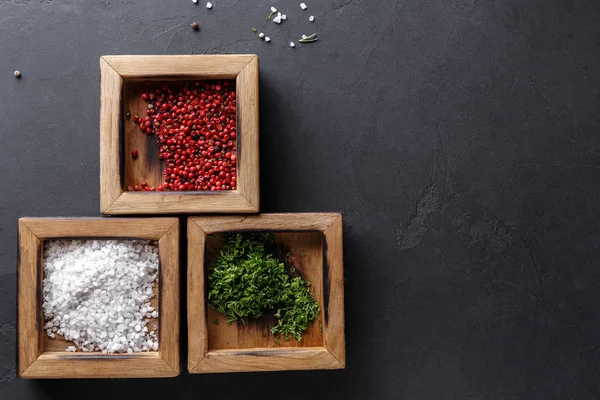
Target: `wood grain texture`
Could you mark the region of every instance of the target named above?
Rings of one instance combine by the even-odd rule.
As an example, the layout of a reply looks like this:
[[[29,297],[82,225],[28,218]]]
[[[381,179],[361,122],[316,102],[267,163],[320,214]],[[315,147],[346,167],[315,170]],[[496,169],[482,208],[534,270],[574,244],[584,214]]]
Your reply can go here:
[[[180,370],[179,345],[179,231],[177,218],[120,219],[82,218],[21,218],[19,222],[19,246],[20,250],[19,273],[19,377],[24,378],[60,378],[107,377],[162,377],[178,375]],[[159,324],[159,351],[129,355],[120,354],[84,353],[67,353],[63,351],[71,344],[60,338],[51,339],[46,336],[43,327],[44,319],[40,293],[42,289],[42,263],[43,241],[57,238],[147,239],[158,240],[160,263],[160,278],[154,292],[158,294],[150,301],[159,311],[159,319],[150,319],[149,324]]]
[[[333,213],[292,213],[288,214],[267,214],[236,216],[221,216],[191,217],[207,234],[213,233],[241,231],[248,230],[296,231],[319,231],[324,232],[333,222],[340,215]]]
[[[255,206],[255,212],[259,211],[259,199],[260,195],[259,184],[259,64],[258,57],[254,57],[241,71],[237,77],[236,89],[237,95],[237,124],[240,131],[238,143],[238,190],[251,204]]]
[[[39,271],[38,266],[41,247],[41,242],[22,221],[19,221],[18,229],[19,233],[19,255],[18,278],[18,375],[21,376],[37,358],[41,351],[38,338],[40,334],[41,327],[39,323],[39,298],[38,293]]]
[[[328,282],[324,289],[329,292],[325,295],[327,311],[324,321],[324,345],[339,362],[341,365],[345,365],[345,344],[344,289],[343,266],[343,227],[342,216],[338,215],[329,227],[325,230],[326,252],[325,269],[328,276],[323,278]]]
[[[48,352],[39,356],[20,377],[27,379],[42,378],[46,379],[67,378],[132,378],[173,377],[179,375],[171,366],[156,353],[141,353],[133,355],[87,355],[74,353],[69,355],[62,352]]]
[[[204,262],[205,264],[205,249],[206,233],[189,217],[187,229],[188,249],[187,282],[187,312],[188,346],[188,371],[192,371],[198,363],[202,361],[208,350],[207,315],[206,308],[205,283]]]
[[[145,239],[151,239],[158,240],[170,229],[179,222],[177,218],[152,218],[148,219],[134,218],[111,219],[103,218],[29,218],[25,217],[20,219],[20,223],[27,227],[34,235],[41,239],[58,238],[68,238],[95,237],[104,238],[111,237]]]
[[[179,261],[179,224],[175,223],[159,240],[159,254],[161,266],[160,279],[159,285],[160,289],[160,312],[159,316],[160,320],[159,353],[162,359],[169,364],[178,375],[180,371],[180,357],[179,334],[180,322],[179,318],[180,296]]]
[[[312,348],[286,349],[268,349],[262,348],[238,350],[214,350],[207,353],[203,361],[194,368],[191,373],[248,372],[269,371],[298,370],[325,369],[338,369],[343,367],[331,354],[327,349],[320,347]]]
[[[122,147],[123,187],[139,185],[142,182],[147,182],[149,186],[155,187],[163,183],[163,172],[166,166],[158,157],[160,147],[154,134],[150,136],[142,132],[138,124],[134,122],[133,116],[137,115],[143,118],[146,116],[147,107],[149,103],[141,98],[141,94],[149,90],[145,88],[144,82],[130,82],[126,81],[123,86],[123,95],[122,108],[123,134]],[[137,158],[133,159],[131,155],[132,150],[137,150],[139,154]],[[158,82],[152,89],[158,88],[160,86]]]
[[[307,214],[264,214],[248,216],[192,217],[188,218],[188,370],[192,373],[257,371],[266,370],[320,369],[344,368],[345,362],[343,291],[342,221],[341,215],[333,213]],[[222,245],[222,233],[233,231],[275,231],[279,259],[285,259],[285,255],[292,251],[286,262],[295,265],[305,279],[310,279],[315,296],[321,307],[321,321],[330,321],[330,326],[321,333],[318,322],[311,326],[302,342],[278,340],[282,345],[273,342],[268,327],[268,319],[252,321],[246,327],[238,323],[227,325],[226,318],[207,306],[205,282],[207,262]],[[215,318],[220,319],[218,324],[212,323]]]
[[[210,192],[125,192],[103,213],[114,215],[137,214],[201,213],[248,213],[257,211],[257,207],[249,202],[247,199],[236,190],[228,190],[230,191]]]
[[[103,56],[102,59],[115,69],[121,77],[130,80],[162,79],[168,77],[182,79],[200,78],[207,79],[234,79],[246,65],[256,57],[255,55],[149,55],[145,56],[133,55],[124,55],[122,56]]]
[[[119,150],[120,146],[119,141],[120,117],[121,95],[123,80],[115,70],[102,58],[100,60],[100,208],[102,212],[108,208],[121,194],[121,187]]]

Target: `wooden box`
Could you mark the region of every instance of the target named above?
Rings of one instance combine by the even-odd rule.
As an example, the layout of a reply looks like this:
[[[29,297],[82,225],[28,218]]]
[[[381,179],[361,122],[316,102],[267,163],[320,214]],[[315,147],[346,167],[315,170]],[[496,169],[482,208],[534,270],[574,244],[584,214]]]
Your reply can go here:
[[[259,211],[259,172],[258,57],[254,55],[185,55],[181,56],[104,56],[100,58],[101,91],[100,108],[100,206],[102,214],[156,214],[179,213],[251,213]],[[158,157],[158,146],[154,139],[140,133],[140,129],[127,114],[145,116],[146,103],[140,98],[145,81],[195,80],[198,79],[235,79],[237,106],[237,186],[236,190],[175,192],[134,192],[125,190],[145,180],[151,186],[162,184],[165,165]],[[130,154],[132,149],[144,149],[135,161]]]
[[[343,280],[342,233],[342,217],[338,214],[262,214],[252,216],[194,217],[188,218],[188,282],[187,293],[188,315],[188,371],[194,373],[323,369],[344,369],[345,358]],[[269,328],[272,320],[268,317],[247,321],[247,325],[235,322],[231,324],[226,323],[227,318],[208,306],[206,282],[208,263],[219,250],[222,233],[239,231],[274,231],[279,255],[296,268],[303,279],[311,281],[311,289],[321,308],[322,330],[317,320],[311,325],[300,343],[295,340],[275,342]]]
[[[124,219],[62,218],[21,218],[19,222],[18,308],[18,377],[28,379],[35,378],[170,377],[180,375],[179,337],[179,221],[175,218]],[[70,343],[58,338],[52,339],[45,334],[42,301],[44,241],[58,238],[73,239],[101,238],[106,239],[149,239],[158,241],[160,266],[157,293],[151,303],[159,312],[158,320],[149,322],[158,324],[159,351],[128,354],[106,354],[98,352],[65,352]]]

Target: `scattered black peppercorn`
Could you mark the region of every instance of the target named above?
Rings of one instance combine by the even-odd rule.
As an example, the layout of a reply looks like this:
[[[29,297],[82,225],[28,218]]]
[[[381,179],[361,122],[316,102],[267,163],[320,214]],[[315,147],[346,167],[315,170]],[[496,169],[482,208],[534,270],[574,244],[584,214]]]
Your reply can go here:
[[[198,31],[199,31],[199,24],[197,22],[193,22],[191,25],[192,29]]]

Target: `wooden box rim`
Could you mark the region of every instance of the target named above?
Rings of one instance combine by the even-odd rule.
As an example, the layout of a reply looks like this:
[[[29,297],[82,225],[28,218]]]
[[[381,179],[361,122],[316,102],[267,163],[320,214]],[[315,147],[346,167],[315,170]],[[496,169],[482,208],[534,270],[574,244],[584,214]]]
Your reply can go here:
[[[179,328],[179,220],[175,218],[127,218],[117,219],[95,218],[21,218],[18,223],[19,237],[18,284],[18,376],[23,379],[50,378],[126,378],[149,377],[172,377],[180,374]],[[159,283],[161,324],[169,326],[169,329],[161,329],[158,352],[128,354],[74,353],[46,351],[41,347],[40,335],[44,333],[40,318],[43,311],[38,295],[40,288],[39,274],[41,270],[39,263],[44,239],[79,238],[96,238],[143,239],[158,240],[161,263],[161,279]]]
[[[188,312],[188,371],[193,374],[200,373],[323,369],[345,369],[343,269],[342,214],[331,213],[298,213],[294,214],[264,214],[241,216],[201,216],[189,217],[187,230],[188,242],[187,296]],[[324,273],[327,273],[327,287],[324,294],[325,300],[324,308],[325,316],[323,323],[323,347],[283,348],[262,348],[209,350],[208,339],[208,322],[205,316],[207,307],[204,288],[204,250],[206,238],[209,234],[250,230],[287,231],[318,231],[323,233],[325,245]]]
[[[111,56],[100,56],[100,209],[102,214],[111,215],[141,214],[204,213],[256,213],[259,209],[259,141],[258,84],[259,64],[257,55],[133,55]],[[240,130],[240,147],[243,151],[238,154],[238,178],[236,190],[209,192],[128,192],[123,190],[121,179],[121,158],[119,141],[122,116],[121,100],[124,81],[163,80],[168,78],[187,79],[236,79],[238,126]]]

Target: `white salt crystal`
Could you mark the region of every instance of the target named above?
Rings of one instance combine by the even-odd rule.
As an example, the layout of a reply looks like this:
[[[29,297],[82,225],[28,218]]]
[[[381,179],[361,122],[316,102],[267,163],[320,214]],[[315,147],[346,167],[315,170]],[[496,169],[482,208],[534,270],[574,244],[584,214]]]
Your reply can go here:
[[[213,5],[212,4],[211,2],[207,2],[206,7],[207,9],[211,9]]]
[[[277,12],[277,9],[275,7],[271,7],[271,11],[273,12]]]
[[[278,24],[282,23],[281,22],[281,17],[279,16],[277,16],[273,18],[273,22],[277,23]]]
[[[198,0],[192,0],[193,3],[196,4],[198,3]]]
[[[266,41],[264,42],[269,42],[272,40],[267,36],[265,36],[264,40]]]
[[[310,22],[313,22],[315,20],[315,16],[310,16],[309,19]]]
[[[69,346],[66,351],[76,351],[77,347],[86,352],[101,351],[107,353],[135,352],[150,347],[147,343],[152,338],[146,326],[148,321],[144,316],[148,310],[152,310],[151,316],[159,313],[150,306],[150,301],[154,294],[153,290],[158,272],[158,253],[154,241],[80,240],[57,240],[46,243],[44,261],[43,304],[46,332],[51,338],[62,334],[66,340],[73,341],[75,346]]]
[[[290,42],[290,47],[293,47],[291,48],[295,47],[295,43],[294,42]]]
[[[287,18],[286,14],[283,14],[279,17],[281,17],[281,20],[286,20]]]
[[[302,10],[308,9],[307,8],[307,7],[305,3],[301,3],[300,6]]]

